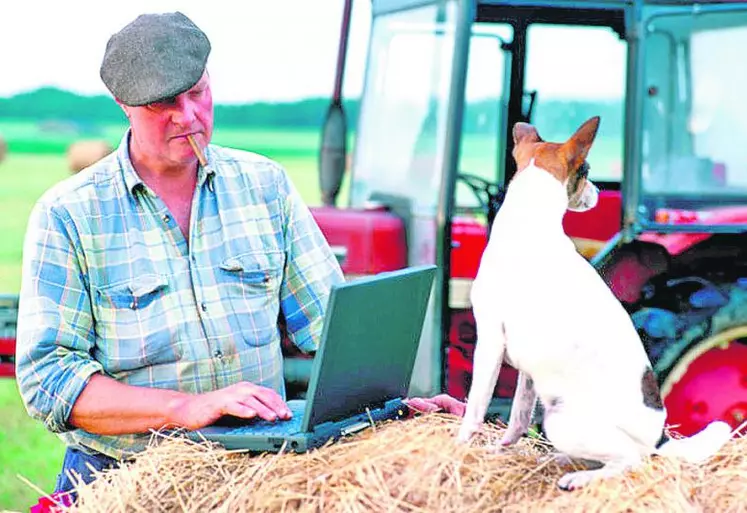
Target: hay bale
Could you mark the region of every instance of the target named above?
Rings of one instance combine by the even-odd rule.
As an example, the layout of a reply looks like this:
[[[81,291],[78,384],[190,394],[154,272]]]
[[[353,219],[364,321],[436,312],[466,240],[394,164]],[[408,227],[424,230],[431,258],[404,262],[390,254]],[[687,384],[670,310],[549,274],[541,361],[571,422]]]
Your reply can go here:
[[[7,143],[2,136],[1,134],[0,136],[0,163],[2,163],[3,162],[7,155],[7,149],[8,151]]]
[[[114,150],[108,142],[101,140],[81,140],[73,143],[68,147],[67,154],[67,159],[69,168],[72,173],[76,173],[111,153]]]
[[[147,449],[135,462],[103,474],[90,485],[78,487],[79,501],[73,510],[82,512],[117,511],[323,511],[327,512],[400,511],[476,512],[481,511],[598,511],[602,512],[685,511],[733,511],[744,504],[742,497],[747,475],[747,440],[737,439],[701,468],[671,459],[653,458],[642,468],[575,492],[560,492],[555,485],[558,478],[569,469],[546,457],[548,449],[538,440],[524,439],[513,449],[500,453],[486,449],[485,444],[497,442],[504,428],[489,424],[470,447],[458,445],[454,438],[461,420],[447,415],[431,414],[416,419],[384,423],[349,440],[305,454],[266,455],[251,457],[240,453],[223,450],[212,444],[198,444],[173,436]]]

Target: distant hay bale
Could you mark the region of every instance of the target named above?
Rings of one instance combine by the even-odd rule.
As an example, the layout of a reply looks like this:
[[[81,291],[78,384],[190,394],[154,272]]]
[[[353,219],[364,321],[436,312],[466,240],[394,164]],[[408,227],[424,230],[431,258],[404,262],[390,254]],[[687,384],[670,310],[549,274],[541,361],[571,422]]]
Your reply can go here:
[[[8,149],[7,144],[1,134],[0,136],[0,163],[2,163],[3,162],[7,155]]]
[[[430,414],[415,419],[382,423],[345,441],[300,455],[289,454],[253,456],[224,450],[213,444],[197,444],[173,435],[148,448],[138,459],[116,470],[103,472],[94,483],[76,488],[80,498],[73,511],[175,511],[186,512],[231,511],[417,512],[540,511],[630,512],[657,511],[735,511],[744,506],[744,489],[747,477],[747,439],[736,439],[701,467],[670,459],[652,457],[643,467],[575,492],[558,491],[556,481],[565,471],[584,468],[579,464],[563,466],[547,457],[548,447],[538,440],[525,438],[515,447],[500,453],[487,448],[485,444],[498,442],[504,428],[489,423],[469,447],[454,442],[460,419],[444,414]]]
[[[107,155],[114,150],[108,142],[101,140],[83,140],[72,143],[69,147],[67,153],[67,159],[69,168],[72,173],[76,173],[94,163]]]

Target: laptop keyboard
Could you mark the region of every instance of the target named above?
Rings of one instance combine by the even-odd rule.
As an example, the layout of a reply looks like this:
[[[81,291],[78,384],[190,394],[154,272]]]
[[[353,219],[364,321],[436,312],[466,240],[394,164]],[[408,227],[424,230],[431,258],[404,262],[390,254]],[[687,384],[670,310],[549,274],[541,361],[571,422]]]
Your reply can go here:
[[[276,436],[286,435],[300,431],[305,409],[305,401],[299,400],[290,400],[287,404],[292,414],[292,418],[288,420],[279,420],[272,422],[259,418],[255,420],[249,421],[246,425],[240,426],[227,432],[227,434],[244,434]]]

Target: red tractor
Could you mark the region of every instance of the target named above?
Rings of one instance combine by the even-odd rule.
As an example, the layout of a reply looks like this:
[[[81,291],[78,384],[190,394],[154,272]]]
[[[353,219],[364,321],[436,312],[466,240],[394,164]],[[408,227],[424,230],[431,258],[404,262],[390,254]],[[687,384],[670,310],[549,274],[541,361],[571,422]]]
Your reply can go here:
[[[568,213],[563,226],[630,313],[654,365],[674,429],[687,436],[717,417],[739,427],[747,415],[747,251],[742,233],[747,227],[747,110],[743,92],[747,87],[747,74],[737,64],[747,41],[747,2],[641,0],[371,0],[372,17],[363,90],[351,161],[349,204],[341,208],[334,205],[346,162],[346,125],[340,95],[351,2],[346,2],[336,86],[323,137],[321,184],[326,207],[313,209],[318,222],[338,254],[348,277],[427,263],[438,264],[440,271],[425,324],[411,388],[417,394],[449,393],[463,399],[469,390],[475,335],[469,292],[504,188],[514,173],[511,130],[516,121],[532,121],[547,140],[565,140],[588,116],[602,114],[600,133],[590,156],[591,178],[603,189],[600,204],[587,214]],[[517,372],[506,366],[496,387],[491,411],[507,420]],[[582,103],[601,89],[608,90],[605,112],[583,112]],[[558,109],[552,96],[564,88],[578,99],[578,112]],[[303,381],[302,359],[288,356],[288,381]]]

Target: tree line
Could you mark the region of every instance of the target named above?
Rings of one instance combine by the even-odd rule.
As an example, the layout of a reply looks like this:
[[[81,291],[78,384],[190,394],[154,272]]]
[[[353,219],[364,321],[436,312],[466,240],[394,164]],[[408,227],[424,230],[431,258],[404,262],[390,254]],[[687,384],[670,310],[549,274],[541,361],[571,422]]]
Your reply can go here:
[[[44,87],[35,90],[0,99],[0,121],[55,121],[94,125],[126,122],[123,113],[110,96],[102,95],[86,96],[51,87]],[[236,127],[303,128],[320,128],[329,106],[329,98],[311,98],[297,101],[280,103],[257,102],[242,104],[215,104],[215,122],[217,126]],[[595,115],[602,115],[605,135],[619,137],[622,133],[622,103],[595,101],[572,101],[538,98],[533,120],[540,128],[541,134],[547,139],[568,137],[583,121]],[[464,115],[463,130],[468,133],[488,133],[498,128],[500,117],[499,103],[495,98],[467,103]],[[359,99],[346,99],[343,104],[351,130],[356,126],[360,110]]]

